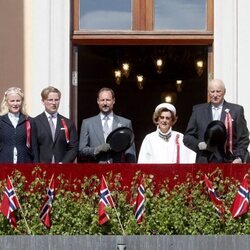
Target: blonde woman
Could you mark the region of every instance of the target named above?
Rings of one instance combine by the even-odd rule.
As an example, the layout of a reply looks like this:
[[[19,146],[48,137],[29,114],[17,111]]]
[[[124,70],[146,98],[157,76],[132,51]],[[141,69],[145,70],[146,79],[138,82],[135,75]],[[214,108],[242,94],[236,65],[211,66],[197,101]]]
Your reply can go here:
[[[1,104],[0,117],[0,163],[28,163],[37,162],[38,156],[36,144],[36,128],[32,118],[28,116],[25,110],[24,99],[24,95],[21,89],[16,87],[10,87],[5,93]]]

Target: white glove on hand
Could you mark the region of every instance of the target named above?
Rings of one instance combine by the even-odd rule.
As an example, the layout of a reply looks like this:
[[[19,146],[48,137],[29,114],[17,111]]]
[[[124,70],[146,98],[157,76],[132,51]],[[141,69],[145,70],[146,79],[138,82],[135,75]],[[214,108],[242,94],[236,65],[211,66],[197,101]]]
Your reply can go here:
[[[94,154],[97,155],[102,152],[108,152],[106,151],[110,150],[110,144],[106,143],[102,144],[96,147],[94,151]]]
[[[236,157],[238,158],[234,159],[232,163],[235,164],[241,164],[242,162],[241,158],[240,157]]]
[[[206,150],[207,148],[207,144],[204,142],[200,142],[198,145],[199,150]]]

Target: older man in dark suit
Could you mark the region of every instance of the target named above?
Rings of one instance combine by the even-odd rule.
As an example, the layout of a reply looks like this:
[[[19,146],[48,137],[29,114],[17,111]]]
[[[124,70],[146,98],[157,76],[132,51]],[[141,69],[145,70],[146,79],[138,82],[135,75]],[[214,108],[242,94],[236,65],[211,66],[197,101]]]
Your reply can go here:
[[[115,103],[115,95],[112,89],[108,88],[103,88],[98,92],[97,99],[97,103],[101,112],[98,115],[85,119],[82,122],[80,135],[79,150],[79,155],[85,160],[92,162],[106,163],[121,162],[136,162],[136,158],[135,147],[134,143],[124,152],[115,152],[110,149],[110,145],[106,143],[106,139],[109,133],[117,128],[122,127],[127,127],[132,130],[132,124],[130,120],[123,117],[117,115],[113,113],[113,107]]]
[[[214,120],[219,120],[224,122],[227,130],[227,139],[225,147],[225,153],[227,158],[224,162],[240,163],[244,162],[248,153],[249,137],[249,133],[244,115],[244,111],[243,107],[237,104],[226,102],[224,98],[226,91],[223,81],[218,79],[214,79],[208,83],[208,94],[211,102],[195,105],[186,130],[184,136],[184,144],[197,153],[196,163],[207,163],[208,159],[204,155],[205,151],[209,150],[205,141],[204,140],[204,135],[209,123]]]
[[[45,107],[45,111],[36,117],[34,119],[36,124],[37,130],[37,139],[39,155],[39,162],[46,163],[64,163],[73,162],[76,158],[78,151],[78,137],[75,125],[71,120],[59,114],[57,111],[59,107],[61,96],[61,92],[56,88],[50,86],[44,89],[43,89],[41,93],[42,101]]]

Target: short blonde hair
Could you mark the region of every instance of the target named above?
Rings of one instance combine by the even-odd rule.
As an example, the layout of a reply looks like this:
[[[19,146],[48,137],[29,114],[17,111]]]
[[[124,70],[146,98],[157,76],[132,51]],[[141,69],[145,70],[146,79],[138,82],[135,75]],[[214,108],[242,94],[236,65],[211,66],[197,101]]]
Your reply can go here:
[[[56,88],[52,86],[51,86],[44,88],[41,93],[41,96],[42,100],[46,100],[47,99],[49,94],[52,93],[57,93],[59,97],[60,100],[61,98],[61,92]]]
[[[22,101],[21,106],[20,112],[25,115],[27,115],[27,113],[25,109],[24,96],[24,94],[20,88],[15,87],[11,87],[5,91],[3,99],[1,104],[1,108],[0,115],[4,115],[8,113],[9,111],[8,104],[7,106],[8,95],[12,94],[16,94],[20,96]]]

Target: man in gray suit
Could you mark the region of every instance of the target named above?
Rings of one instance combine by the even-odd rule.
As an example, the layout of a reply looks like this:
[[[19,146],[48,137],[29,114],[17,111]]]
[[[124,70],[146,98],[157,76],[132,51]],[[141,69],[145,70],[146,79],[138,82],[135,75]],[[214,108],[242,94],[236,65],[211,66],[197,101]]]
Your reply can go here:
[[[79,156],[88,161],[93,162],[105,163],[126,162],[136,162],[136,155],[134,142],[125,152],[115,152],[110,149],[110,145],[106,143],[106,139],[109,133],[115,129],[121,127],[129,127],[132,131],[132,125],[131,121],[123,117],[116,115],[113,111],[113,107],[115,103],[115,95],[113,90],[109,88],[103,88],[99,90],[97,97],[97,103],[101,112],[98,115],[85,119],[82,122],[80,135],[79,148]]]
[[[227,140],[225,146],[225,151],[226,157],[223,162],[242,163],[244,162],[248,153],[249,137],[249,133],[244,115],[244,110],[242,106],[224,101],[224,97],[226,90],[223,81],[218,79],[214,79],[208,83],[208,95],[211,100],[207,103],[199,104],[194,106],[187,128],[184,135],[184,144],[197,153],[196,162],[199,163],[206,163],[210,162],[207,156],[210,149],[205,141],[204,136],[210,122],[214,120],[219,120],[225,123],[227,134]],[[216,158],[215,160],[212,162],[216,162]]]

